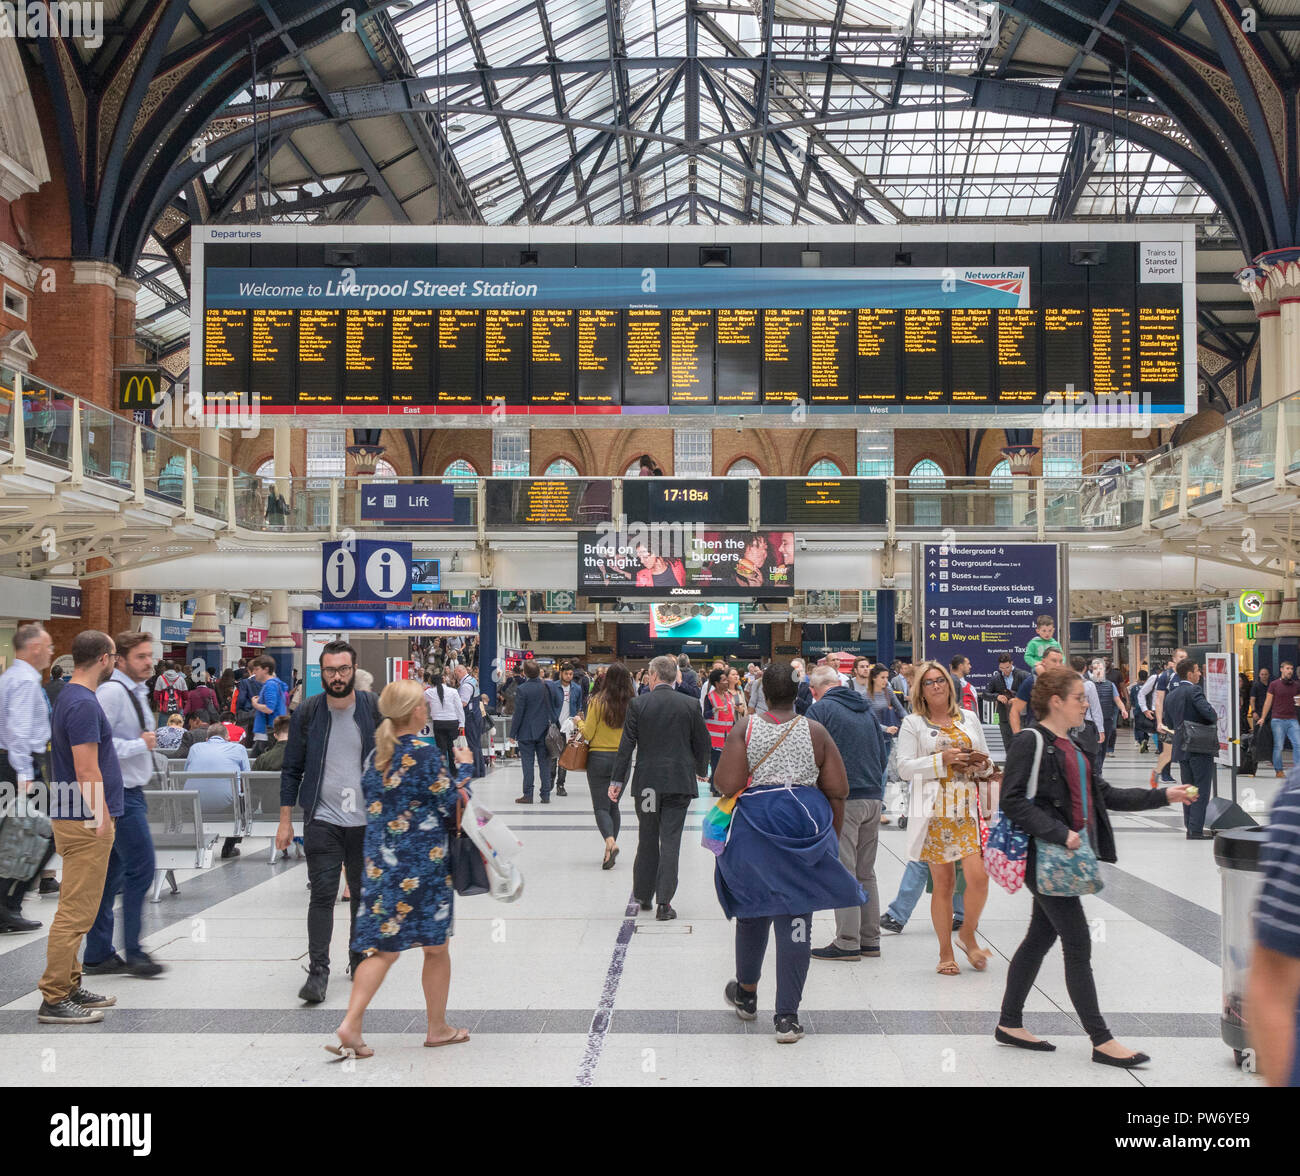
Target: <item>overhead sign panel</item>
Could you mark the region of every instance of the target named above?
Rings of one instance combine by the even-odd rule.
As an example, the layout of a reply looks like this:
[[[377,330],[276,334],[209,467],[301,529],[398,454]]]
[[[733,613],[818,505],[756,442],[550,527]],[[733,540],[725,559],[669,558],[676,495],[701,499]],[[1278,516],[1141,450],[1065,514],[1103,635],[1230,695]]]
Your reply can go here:
[[[788,532],[705,531],[670,524],[662,527],[631,528],[625,533],[607,531],[578,533],[578,593],[600,599],[631,597],[670,599],[678,598],[792,596],[794,589],[795,536]]]
[[[383,608],[409,606],[411,602],[411,580],[412,548],[409,542],[390,542],[367,540],[349,540],[322,543],[322,603]]]
[[[361,519],[367,521],[431,524],[455,522],[454,488],[446,484],[419,484],[369,483],[361,489]]]

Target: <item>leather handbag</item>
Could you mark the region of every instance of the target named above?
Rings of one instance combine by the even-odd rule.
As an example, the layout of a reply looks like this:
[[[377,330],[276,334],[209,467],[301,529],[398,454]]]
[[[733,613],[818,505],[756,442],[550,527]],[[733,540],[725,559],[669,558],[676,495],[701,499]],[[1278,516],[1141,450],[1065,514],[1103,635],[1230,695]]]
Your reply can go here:
[[[1039,838],[1035,838],[1037,849],[1035,879],[1038,893],[1045,896],[1067,897],[1098,893],[1103,887],[1098,861],[1090,837],[1087,826],[1090,781],[1087,765],[1081,753],[1075,752],[1079,755],[1082,786],[1082,810],[1085,827],[1079,832],[1080,846],[1072,851],[1065,846]]]
[[[566,771],[585,771],[587,766],[589,751],[589,742],[580,735],[575,734],[569,740],[559,758],[559,767]]]
[[[1219,751],[1218,727],[1216,723],[1198,723],[1191,720],[1185,720],[1180,724],[1179,737],[1182,749],[1187,754],[1217,755]]]
[[[456,894],[464,897],[487,893],[490,887],[486,865],[481,852],[461,826],[465,803],[458,800],[454,828],[448,828],[448,855],[453,886]]]

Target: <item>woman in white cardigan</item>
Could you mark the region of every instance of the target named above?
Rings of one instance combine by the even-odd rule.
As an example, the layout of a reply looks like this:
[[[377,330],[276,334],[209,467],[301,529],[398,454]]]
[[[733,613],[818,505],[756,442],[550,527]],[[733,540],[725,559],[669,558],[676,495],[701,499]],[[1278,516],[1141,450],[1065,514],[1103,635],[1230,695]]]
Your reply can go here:
[[[965,915],[957,942],[976,971],[984,971],[991,954],[979,947],[976,936],[979,918],[988,895],[988,879],[983,864],[979,828],[978,781],[990,779],[996,774],[978,716],[959,707],[957,690],[947,668],[932,660],[919,666],[912,682],[911,713],[903,720],[897,738],[897,767],[900,778],[911,783],[909,810],[909,859],[927,863],[933,880],[931,914],[940,949],[939,974],[957,975],[960,971],[953,954],[952,903],[956,882],[956,861],[961,861],[965,884]]]

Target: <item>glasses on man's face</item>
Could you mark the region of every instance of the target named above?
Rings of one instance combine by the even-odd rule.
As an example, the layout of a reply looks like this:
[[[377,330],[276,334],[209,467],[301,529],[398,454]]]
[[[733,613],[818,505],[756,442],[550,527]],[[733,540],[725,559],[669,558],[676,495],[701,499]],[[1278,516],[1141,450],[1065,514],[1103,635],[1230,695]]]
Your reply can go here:
[[[332,667],[322,668],[321,673],[322,677],[327,678],[344,678],[352,675],[353,671],[353,666],[343,666],[339,667]]]

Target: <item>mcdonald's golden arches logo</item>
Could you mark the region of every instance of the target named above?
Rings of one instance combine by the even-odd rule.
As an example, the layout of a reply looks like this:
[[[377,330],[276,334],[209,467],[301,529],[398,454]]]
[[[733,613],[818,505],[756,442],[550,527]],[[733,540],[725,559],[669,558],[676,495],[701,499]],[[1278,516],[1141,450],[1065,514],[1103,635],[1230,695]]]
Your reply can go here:
[[[161,382],[159,367],[120,369],[118,373],[118,406],[121,411],[128,411],[156,408],[160,400]]]

